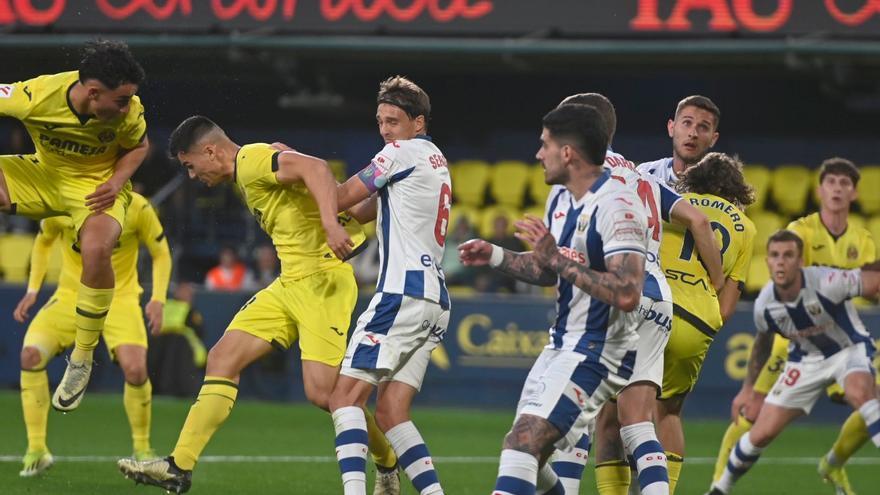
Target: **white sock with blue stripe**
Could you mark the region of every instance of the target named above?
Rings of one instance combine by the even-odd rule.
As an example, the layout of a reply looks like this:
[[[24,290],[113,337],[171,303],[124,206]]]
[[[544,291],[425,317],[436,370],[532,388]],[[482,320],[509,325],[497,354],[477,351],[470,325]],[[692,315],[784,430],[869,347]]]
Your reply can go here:
[[[566,495],[565,489],[560,480],[560,479],[553,469],[549,462],[539,468],[537,478],[536,495]]]
[[[499,467],[499,471],[493,495],[535,495],[538,470],[538,460],[530,454],[510,449],[504,449],[501,453]]]
[[[566,495],[577,495],[579,492],[579,488],[584,469],[588,461],[589,450],[591,446],[589,435],[583,434],[576,445],[572,450],[565,452],[557,450],[554,460],[552,464],[553,469],[558,476]]]
[[[398,462],[405,472],[420,495],[444,494],[442,489],[429,452],[419,432],[411,421],[407,421],[392,428],[385,435],[398,456]]]
[[[638,475],[638,480],[642,495],[668,495],[669,491],[668,471],[665,453],[657,438],[653,423],[649,421],[622,427],[619,432],[626,452],[631,454],[635,462]]]
[[[750,440],[749,433],[745,433],[740,439],[731,451],[726,468],[720,479],[713,485],[724,493],[729,493],[734,483],[753,466],[764,449],[753,445]]]
[[[859,409],[859,411],[866,424],[869,435],[874,445],[880,448],[880,401],[875,398],[864,403]]]
[[[332,413],[336,437],[336,455],[340,469],[345,495],[364,495],[366,491],[366,460],[368,452],[368,439],[366,419],[363,410],[359,407],[351,406],[338,409]]]

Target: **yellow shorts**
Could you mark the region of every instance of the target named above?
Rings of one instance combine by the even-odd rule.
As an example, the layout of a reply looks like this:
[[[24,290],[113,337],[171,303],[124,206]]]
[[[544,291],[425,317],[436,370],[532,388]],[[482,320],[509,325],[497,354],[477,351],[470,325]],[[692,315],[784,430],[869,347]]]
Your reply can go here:
[[[85,196],[94,192],[96,188],[106,180],[99,177],[80,177],[72,178],[58,173],[51,166],[44,163],[34,155],[2,155],[0,159],[0,166],[8,188],[13,209],[12,213],[38,219],[54,216],[67,215],[72,218],[77,231],[92,213],[85,204]],[[127,182],[113,206],[104,212],[117,220],[120,226],[124,226],[125,211],[131,201],[131,185]]]
[[[774,338],[771,354],[758,376],[754,385],[754,391],[766,395],[775,384],[780,374],[784,371],[786,362],[787,361],[789,340],[777,334]]]
[[[319,272],[294,281],[277,279],[250,299],[239,311],[227,327],[227,331],[238,329],[286,350],[299,338],[303,360],[315,361],[337,367],[343,359],[346,346],[346,338],[357,297],[357,287],[352,267],[344,263],[331,269]]]
[[[675,396],[688,393],[693,389],[697,381],[702,365],[714,337],[699,330],[693,325],[674,313],[672,321],[672,330],[664,354],[664,369],[662,389],[659,399],[668,399]]]
[[[76,300],[76,293],[68,290],[56,291],[39,311],[30,324],[24,338],[24,346],[44,347],[48,341],[56,345],[56,349],[40,349],[48,354],[56,354],[73,345],[76,332],[75,320]],[[115,362],[115,349],[120,345],[134,345],[147,348],[147,335],[138,294],[125,294],[114,298],[106,318],[102,335],[111,357]]]

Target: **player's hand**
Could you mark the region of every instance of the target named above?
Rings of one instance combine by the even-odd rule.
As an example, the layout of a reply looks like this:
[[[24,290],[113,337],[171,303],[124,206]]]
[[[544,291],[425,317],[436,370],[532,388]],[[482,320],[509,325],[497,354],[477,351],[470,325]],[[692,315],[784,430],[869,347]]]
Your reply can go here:
[[[545,267],[549,265],[550,261],[558,252],[558,248],[555,240],[541,219],[532,215],[527,215],[521,220],[514,223],[518,231],[514,234],[517,238],[533,246],[533,254],[540,265]]]
[[[279,142],[273,142],[270,146],[278,151],[296,151],[296,150],[283,143]]]
[[[765,396],[767,395],[753,391],[743,409],[742,413],[744,417],[753,423],[756,421],[764,403]]]
[[[112,207],[118,195],[123,187],[112,181],[107,181],[96,188],[94,192],[86,196],[86,206],[93,212],[97,213],[105,211]]]
[[[731,404],[731,409],[730,411],[732,423],[737,424],[740,416],[743,412],[746,404],[752,394],[752,390],[743,387],[736,395]]]
[[[150,300],[145,307],[145,313],[150,330],[150,334],[154,336],[160,335],[162,328],[164,312],[164,304],[157,300]]]
[[[351,253],[354,247],[354,243],[344,228],[338,223],[334,223],[328,226],[325,226],[325,230],[327,238],[327,244],[339,260],[345,260]]]
[[[17,305],[13,313],[13,316],[16,321],[23,324],[29,317],[29,309],[35,304],[37,296],[37,292],[26,292],[26,293]]]
[[[487,265],[490,259],[492,251],[492,244],[482,239],[472,239],[463,243],[458,246],[459,258],[462,264],[466,266],[483,266]]]

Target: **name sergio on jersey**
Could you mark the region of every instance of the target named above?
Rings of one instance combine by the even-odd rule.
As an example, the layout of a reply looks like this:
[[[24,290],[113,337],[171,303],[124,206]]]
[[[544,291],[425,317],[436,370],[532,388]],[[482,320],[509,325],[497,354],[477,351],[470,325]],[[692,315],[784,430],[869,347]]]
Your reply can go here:
[[[109,149],[105,144],[97,147],[68,139],[62,139],[55,137],[51,137],[41,132],[39,137],[41,146],[48,148],[50,152],[56,153],[63,156],[72,153],[79,154],[85,156],[93,156],[103,154]]]

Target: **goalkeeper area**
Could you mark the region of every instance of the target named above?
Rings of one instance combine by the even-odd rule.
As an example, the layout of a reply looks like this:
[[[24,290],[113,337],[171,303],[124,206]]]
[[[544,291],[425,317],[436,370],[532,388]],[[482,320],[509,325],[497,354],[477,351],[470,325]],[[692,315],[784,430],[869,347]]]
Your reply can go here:
[[[192,494],[341,494],[341,485],[333,447],[334,433],[331,418],[311,405],[241,400],[209,444],[193,474]],[[0,440],[0,476],[3,494],[160,494],[160,488],[137,486],[118,472],[115,459],[131,454],[129,432],[120,395],[92,393],[74,414],[49,413],[48,444],[57,464],[38,478],[22,479],[18,476],[26,443],[18,392],[4,391],[0,393]],[[417,403],[413,416],[432,452],[439,475],[447,493],[457,495],[489,494],[494,486],[502,438],[511,424],[514,404],[507,410],[491,411],[420,407]],[[834,494],[833,488],[824,484],[816,473],[816,464],[837,436],[839,424],[820,424],[801,422],[789,428],[771,446],[753,470],[737,487],[737,493],[776,495],[789,492],[808,495]],[[721,421],[686,421],[687,457],[676,493],[680,495],[702,495],[708,488],[715,458],[726,424]],[[193,399],[153,398],[152,444],[158,455],[166,455],[173,446]],[[880,457],[878,450],[866,445],[846,466],[856,493],[873,493]],[[581,487],[581,493],[596,493],[591,459]],[[417,494],[404,475],[402,494]],[[373,467],[368,467],[368,487],[372,486]]]

